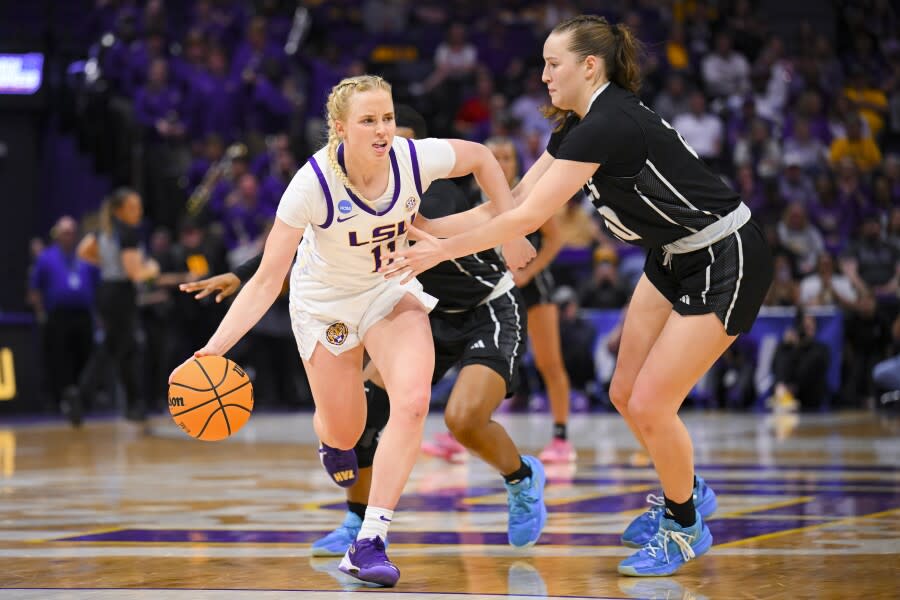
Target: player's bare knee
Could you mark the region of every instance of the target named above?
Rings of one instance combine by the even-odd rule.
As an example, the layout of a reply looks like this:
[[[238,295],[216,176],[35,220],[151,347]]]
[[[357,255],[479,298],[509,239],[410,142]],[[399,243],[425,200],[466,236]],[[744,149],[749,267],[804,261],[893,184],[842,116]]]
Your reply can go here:
[[[632,386],[627,384],[622,383],[614,377],[610,385],[609,392],[610,400],[620,414],[625,415],[629,414],[629,401],[632,391]]]
[[[445,412],[445,422],[449,430],[454,436],[458,440],[465,445],[465,440],[469,437],[476,431],[485,425],[487,420],[476,410],[466,407],[464,408],[452,409]]]
[[[652,390],[647,390],[643,391],[636,388],[629,399],[627,408],[629,416],[641,431],[644,435],[650,435],[656,430],[661,421],[665,419],[666,415],[664,410],[659,405],[657,394],[654,394]]]
[[[420,388],[412,388],[405,392],[396,396],[397,400],[391,402],[391,413],[390,420],[394,422],[395,418],[402,419],[406,422],[418,424],[424,420],[428,413],[430,400],[430,387],[424,387]],[[391,393],[392,398],[396,397]]]

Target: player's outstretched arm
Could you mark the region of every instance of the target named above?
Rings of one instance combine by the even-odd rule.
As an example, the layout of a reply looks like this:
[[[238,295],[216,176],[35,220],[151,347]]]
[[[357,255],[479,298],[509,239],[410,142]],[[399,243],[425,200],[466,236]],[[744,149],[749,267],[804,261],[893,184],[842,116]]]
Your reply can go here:
[[[180,290],[187,293],[197,292],[194,299],[200,300],[218,291],[214,302],[219,303],[224,299],[236,293],[239,289],[242,283],[249,280],[259,267],[263,255],[261,253],[236,267],[233,271],[196,281],[184,283],[179,285]]]
[[[455,166],[446,177],[451,178],[472,174],[489,201],[483,205],[462,213],[424,222],[424,230],[437,237],[449,237],[469,230],[486,222],[493,216],[510,210],[516,205],[502,169],[490,149],[481,144],[462,140],[452,139],[448,141],[453,148],[456,158]],[[503,255],[509,267],[514,270],[524,267],[535,255],[534,247],[523,238],[507,240],[503,245]]]
[[[199,300],[211,295],[215,292],[219,292],[215,298],[215,302],[218,303],[237,292],[241,285],[241,281],[234,273],[228,272],[208,278],[192,282],[183,283],[178,286],[180,290],[187,293],[192,293],[196,292],[195,299]]]
[[[598,164],[564,160],[554,160],[550,167],[521,205],[494,218],[488,222],[459,235],[445,239],[439,239],[424,232],[415,232],[419,239],[415,246],[389,253],[380,271],[388,277],[400,277],[405,281],[443,261],[485,250],[538,229],[542,225],[581,188],[582,184],[590,178],[599,166]]]
[[[303,233],[303,229],[292,227],[277,217],[267,239],[260,267],[239,293],[214,334],[203,348],[195,353],[195,357],[207,355],[224,355],[253,327],[271,306],[281,291],[283,282]]]

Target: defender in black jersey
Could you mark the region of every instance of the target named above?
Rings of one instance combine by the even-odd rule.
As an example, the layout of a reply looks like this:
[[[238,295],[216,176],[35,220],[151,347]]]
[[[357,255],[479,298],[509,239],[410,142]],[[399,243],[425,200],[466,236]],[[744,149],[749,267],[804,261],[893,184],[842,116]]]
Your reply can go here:
[[[573,463],[577,457],[574,446],[567,440],[567,431],[570,397],[570,384],[562,354],[559,325],[559,309],[552,299],[554,284],[549,267],[563,246],[562,231],[554,214],[539,230],[529,235],[528,239],[536,249],[537,255],[528,265],[514,273],[515,281],[523,295],[528,312],[529,335],[535,365],[545,385],[553,420],[553,435],[551,441],[538,455],[544,464],[562,464]],[[519,178],[519,163],[514,142],[509,138],[493,137],[484,141],[502,168],[510,186],[514,188]]]
[[[524,302],[503,259],[493,248],[440,263],[419,277],[425,292],[438,298],[438,304],[429,314],[435,349],[435,367],[432,382],[436,383],[454,366],[459,372],[445,410],[445,421],[453,437],[449,441],[478,455],[502,474],[510,493],[509,540],[514,547],[528,545],[537,541],[546,520],[546,508],[543,501],[544,472],[540,461],[534,457],[522,456],[503,427],[490,418],[500,402],[516,389],[520,359],[526,348],[527,315]],[[348,511],[341,527],[313,543],[313,556],[342,556],[355,538],[366,510],[371,480],[371,469],[379,436],[389,417],[389,401],[381,378],[371,361],[365,370],[368,411],[365,429],[355,448],[359,469],[356,483],[347,489]],[[470,210],[472,205],[463,192],[451,181],[435,180],[421,197],[420,215],[435,219]],[[198,299],[221,289],[216,301],[236,292],[242,282],[250,278],[259,265],[260,255],[235,268],[235,272],[180,286],[184,292],[198,292]],[[411,108],[396,106],[397,135],[423,137],[424,121]]]
[[[440,221],[416,223],[417,246],[387,255],[394,262],[381,268],[389,276],[411,277],[439,261],[497,245],[503,241],[535,230],[584,184],[610,231],[619,238],[648,249],[644,276],[639,281],[627,311],[610,396],[631,430],[652,458],[663,487],[664,499],[651,495],[651,508],[626,528],[622,542],[643,548],[619,564],[619,573],[635,576],[667,576],[709,549],[713,539],[703,520],[716,509],[715,493],[693,471],[692,442],[677,413],[687,393],[741,332],[749,331],[771,281],[772,259],[764,238],[741,199],[713,174],[675,130],[637,100],[640,76],[637,58],[639,44],[627,28],[594,16],[579,16],[557,25],[544,43],[544,79],[560,126],[545,152],[513,192],[520,206],[495,217],[482,207]]]

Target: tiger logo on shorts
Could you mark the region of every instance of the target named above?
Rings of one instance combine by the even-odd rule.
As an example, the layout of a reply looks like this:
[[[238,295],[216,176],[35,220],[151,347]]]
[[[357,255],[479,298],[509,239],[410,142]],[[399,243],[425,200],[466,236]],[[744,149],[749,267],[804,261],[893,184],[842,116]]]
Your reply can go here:
[[[349,332],[347,325],[342,322],[335,322],[328,326],[326,333],[326,338],[329,343],[339,346],[345,342],[348,336]]]

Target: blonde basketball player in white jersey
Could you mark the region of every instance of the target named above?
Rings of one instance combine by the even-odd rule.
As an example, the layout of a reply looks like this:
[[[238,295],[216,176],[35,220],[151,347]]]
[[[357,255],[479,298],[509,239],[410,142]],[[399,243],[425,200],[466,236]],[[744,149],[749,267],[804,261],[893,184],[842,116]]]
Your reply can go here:
[[[387,559],[384,543],[393,512],[417,456],[429,403],[434,350],[427,313],[437,300],[424,292],[419,281],[385,280],[378,271],[386,254],[406,245],[407,233],[417,214],[421,195],[433,180],[473,174],[497,211],[512,209],[513,199],[501,168],[489,150],[480,144],[457,140],[395,138],[394,108],[389,84],[380,77],[367,75],[346,79],[333,88],[327,103],[329,141],[296,174],[281,199],[259,269],[238,295],[216,332],[195,356],[224,354],[259,320],[275,300],[296,250],[297,258],[291,274],[290,294],[292,326],[315,400],[314,428],[322,444],[322,460],[334,479],[354,482],[357,463],[352,450],[366,425],[366,404],[362,374],[364,347],[385,381],[391,404],[390,417],[375,455],[369,504],[356,542],[348,548],[339,569],[364,581],[392,587],[399,580],[399,569]],[[503,248],[510,268],[522,268],[534,255],[534,249],[522,238]]]

